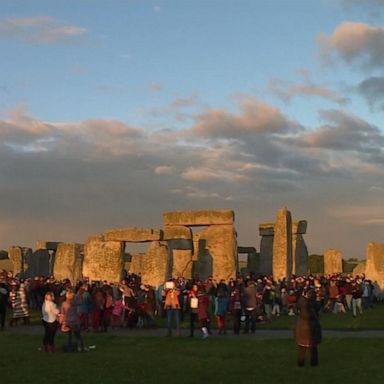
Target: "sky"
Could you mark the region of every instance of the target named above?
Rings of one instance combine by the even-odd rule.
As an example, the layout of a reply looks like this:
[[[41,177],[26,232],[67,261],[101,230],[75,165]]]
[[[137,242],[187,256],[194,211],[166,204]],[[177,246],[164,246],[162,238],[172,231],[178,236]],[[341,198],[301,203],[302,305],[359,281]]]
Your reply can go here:
[[[0,250],[12,245],[33,246],[37,240],[80,242],[107,229],[136,226],[162,228],[162,212],[177,210],[234,209],[239,246],[260,246],[259,224],[275,221],[277,210],[287,206],[294,220],[308,220],[306,239],[309,252],[322,254],[328,248],[340,249],[344,258],[365,259],[368,242],[384,242],[384,0],[131,0],[0,0]]]

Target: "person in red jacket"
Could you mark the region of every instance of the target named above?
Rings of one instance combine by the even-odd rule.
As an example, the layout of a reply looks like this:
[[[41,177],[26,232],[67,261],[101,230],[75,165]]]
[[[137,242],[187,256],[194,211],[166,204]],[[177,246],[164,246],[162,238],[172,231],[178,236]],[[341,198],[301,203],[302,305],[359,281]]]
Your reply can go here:
[[[203,285],[199,290],[198,295],[198,317],[201,325],[201,329],[203,333],[203,337],[204,339],[208,337],[209,336],[209,332],[210,320],[208,309],[210,304],[209,298]]]

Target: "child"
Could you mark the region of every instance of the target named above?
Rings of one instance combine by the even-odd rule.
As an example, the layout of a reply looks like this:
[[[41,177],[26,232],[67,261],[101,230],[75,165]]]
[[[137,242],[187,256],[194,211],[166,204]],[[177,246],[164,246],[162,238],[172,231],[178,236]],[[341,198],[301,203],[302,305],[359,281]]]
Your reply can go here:
[[[114,329],[116,327],[121,327],[122,324],[121,323],[123,311],[125,307],[121,295],[115,302],[113,307],[112,314],[112,329]]]

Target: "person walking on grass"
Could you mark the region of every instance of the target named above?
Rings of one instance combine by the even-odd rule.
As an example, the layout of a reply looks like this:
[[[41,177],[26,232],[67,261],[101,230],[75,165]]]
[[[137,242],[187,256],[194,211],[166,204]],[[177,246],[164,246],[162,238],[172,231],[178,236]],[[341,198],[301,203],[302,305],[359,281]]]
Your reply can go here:
[[[198,292],[198,317],[201,325],[201,329],[203,333],[203,339],[205,339],[209,336],[210,322],[209,309],[210,301],[208,296],[206,290],[205,286],[201,286]]]
[[[53,353],[55,350],[55,345],[54,340],[58,327],[58,320],[59,310],[54,300],[54,296],[53,292],[49,291],[45,294],[44,301],[42,307],[42,321],[44,329],[43,348],[45,352],[49,353]]]
[[[309,351],[310,355],[310,362],[311,366],[316,366],[319,364],[318,353],[318,344],[320,344],[322,340],[322,332],[319,320],[318,309],[316,301],[316,294],[314,290],[309,288],[305,288],[297,303],[297,309],[299,313],[295,330],[295,340],[298,347],[298,356],[297,363],[299,367],[303,367],[305,364],[306,353]]]

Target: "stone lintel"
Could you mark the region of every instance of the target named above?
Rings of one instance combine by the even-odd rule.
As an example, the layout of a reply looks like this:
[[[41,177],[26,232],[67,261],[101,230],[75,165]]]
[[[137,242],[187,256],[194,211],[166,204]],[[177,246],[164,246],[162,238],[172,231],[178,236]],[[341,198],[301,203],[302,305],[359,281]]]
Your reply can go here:
[[[61,244],[61,242],[57,242],[47,241],[37,240],[35,246],[36,250],[49,250],[56,251],[58,247],[59,244]]]
[[[307,221],[305,220],[300,220],[292,223],[292,234],[305,234],[307,230]]]
[[[104,240],[107,241],[137,242],[143,242],[160,241],[162,238],[162,231],[159,229],[153,229],[137,227],[128,227],[130,228],[113,229],[107,230],[104,234]]]
[[[182,211],[164,212],[163,215],[164,226],[198,226],[221,225],[232,225],[234,222],[234,210],[200,210],[198,211]]]
[[[273,223],[264,223],[259,225],[259,235],[262,236],[273,236],[274,234],[274,230],[275,224]]]
[[[164,228],[164,233],[163,240],[185,239],[189,239],[188,240],[192,239],[192,232],[190,228],[185,226],[167,226],[165,227]]]

